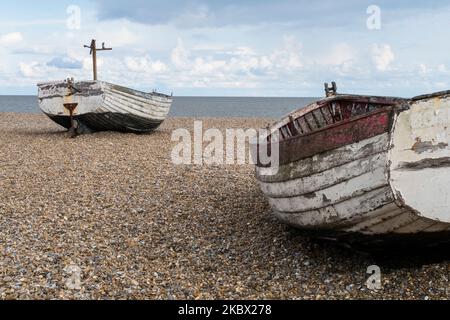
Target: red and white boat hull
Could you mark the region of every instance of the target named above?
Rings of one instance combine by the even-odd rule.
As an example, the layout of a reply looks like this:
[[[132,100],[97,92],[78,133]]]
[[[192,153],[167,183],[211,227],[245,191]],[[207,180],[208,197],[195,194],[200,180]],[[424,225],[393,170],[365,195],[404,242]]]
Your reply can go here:
[[[257,166],[256,176],[277,217],[281,220],[298,228],[314,231],[326,236],[337,235],[384,236],[390,237],[412,235],[438,236],[439,240],[450,241],[450,149],[449,145],[450,107],[450,94],[438,94],[413,100],[356,96],[334,96],[323,100],[304,109],[294,112],[271,128],[272,133],[278,131],[283,135],[279,145],[281,166],[275,175],[270,167]],[[349,111],[353,115],[336,119],[335,108],[338,104],[342,112]],[[355,107],[365,111],[356,111]]]

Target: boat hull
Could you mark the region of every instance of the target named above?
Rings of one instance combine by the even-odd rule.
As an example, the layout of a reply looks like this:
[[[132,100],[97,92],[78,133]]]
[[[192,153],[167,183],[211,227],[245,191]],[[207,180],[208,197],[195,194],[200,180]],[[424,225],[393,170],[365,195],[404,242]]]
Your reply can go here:
[[[169,112],[173,97],[157,93],[145,93],[100,81],[86,81],[77,83],[59,82],[39,84],[39,106],[46,115],[56,123],[67,129],[72,127],[71,116],[79,131],[87,132],[100,131],[113,131],[142,133],[155,131],[163,123]],[[66,107],[72,103],[77,107],[71,111]]]
[[[110,131],[143,133],[155,131],[164,122],[160,120],[154,120],[131,115],[125,115],[121,113],[111,113],[104,112],[100,113],[88,113],[80,115],[76,115],[72,118],[85,130],[97,132],[106,131]],[[71,121],[70,116],[53,115],[47,114],[49,118],[59,125],[67,129],[71,129]]]
[[[391,105],[332,125],[325,124],[324,128],[315,128],[304,134],[290,137],[286,135],[302,128],[299,121],[294,124],[287,124],[300,115],[305,119],[312,112],[318,127],[328,116],[323,110],[317,111],[322,101],[302,111],[295,112],[272,127],[272,132],[285,126],[289,131],[282,131],[286,136],[279,142],[280,166],[274,175],[273,169],[257,165],[256,176],[276,216],[282,221],[317,236],[332,239],[350,240],[377,243],[383,240],[408,241],[414,237],[422,243],[450,242],[450,198],[446,186],[450,180],[450,150],[448,143],[447,127],[450,123],[450,116],[433,125],[427,120],[415,121],[433,105],[433,112],[450,114],[450,99],[448,95],[440,95],[436,97],[424,97],[416,101],[392,101]],[[414,151],[414,146],[426,148]]]

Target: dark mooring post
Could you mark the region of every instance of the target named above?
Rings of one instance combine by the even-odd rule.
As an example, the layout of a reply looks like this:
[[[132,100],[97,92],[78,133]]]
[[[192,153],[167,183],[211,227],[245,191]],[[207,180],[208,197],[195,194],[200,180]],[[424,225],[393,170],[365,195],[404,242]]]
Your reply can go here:
[[[111,48],[107,48],[105,47],[105,43],[102,43],[102,48],[97,48],[96,45],[96,41],[97,40],[93,39],[90,46],[86,45],[84,47],[86,48],[90,48],[90,54],[92,55],[93,61],[93,75],[94,81],[98,80],[97,71],[97,51],[109,51],[113,49]]]

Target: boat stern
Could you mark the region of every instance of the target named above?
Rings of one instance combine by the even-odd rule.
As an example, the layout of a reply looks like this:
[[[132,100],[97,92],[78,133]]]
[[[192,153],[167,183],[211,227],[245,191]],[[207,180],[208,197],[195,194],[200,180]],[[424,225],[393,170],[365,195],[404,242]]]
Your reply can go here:
[[[93,108],[101,106],[103,101],[103,92],[100,83],[95,81],[79,82],[76,83],[69,80],[64,81],[41,83],[38,84],[38,99],[40,109],[46,114],[51,117],[70,117],[71,111],[74,116],[92,112]],[[67,107],[76,105],[75,109]]]

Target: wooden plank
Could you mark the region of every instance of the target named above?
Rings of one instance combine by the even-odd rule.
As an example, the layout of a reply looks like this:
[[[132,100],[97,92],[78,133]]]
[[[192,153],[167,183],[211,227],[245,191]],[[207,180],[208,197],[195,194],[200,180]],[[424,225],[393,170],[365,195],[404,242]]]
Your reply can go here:
[[[149,109],[155,112],[167,113],[168,107],[158,102],[151,100],[144,102],[139,101],[131,99],[128,97],[118,94],[115,93],[108,90],[105,90],[105,97],[107,97],[113,100],[121,102],[123,104],[129,105],[135,108],[141,108],[145,110]]]
[[[311,194],[307,194],[299,196],[286,198],[269,198],[269,203],[279,212],[292,213],[319,209],[342,202],[387,185],[386,172],[386,168],[382,167],[372,172],[369,172],[349,180]]]
[[[299,228],[306,229],[327,229],[332,230],[347,225],[353,225],[354,212],[358,212],[362,215],[372,212],[378,208],[385,206],[392,203],[392,193],[389,187],[381,187],[351,198],[340,203],[315,210],[293,213],[279,212],[275,210],[275,214],[280,220]]]
[[[363,215],[357,214],[353,219],[353,224],[351,227],[343,229],[343,231],[350,232],[358,232],[366,234],[371,234],[375,233],[370,230],[371,227],[398,215],[403,213],[405,210],[392,202],[384,206],[369,213]]]
[[[395,233],[402,234],[408,234],[421,232],[426,229],[429,228],[435,224],[436,224],[436,222],[432,220],[424,218],[419,217],[419,219],[410,224],[406,225],[395,230]]]
[[[320,130],[313,132],[309,134],[284,140],[279,143],[280,157],[280,164],[286,164],[310,157],[314,155],[339,148],[343,146],[348,145],[388,132],[390,127],[393,114],[390,110],[383,110],[364,116],[360,117]]]
[[[313,114],[314,111],[309,113],[304,116],[305,121],[308,123],[309,129],[310,127],[312,131],[320,129],[320,125],[319,124],[313,115]]]
[[[107,109],[111,112],[116,112],[124,114],[132,114],[146,118],[162,120],[166,119],[167,113],[154,112],[150,109],[144,110],[146,109],[139,110],[135,107],[132,107],[129,105],[124,104],[117,100],[112,99],[106,96],[104,102],[102,106]]]
[[[362,141],[354,144],[349,145],[304,159],[288,164],[280,166],[277,174],[273,176],[271,171],[266,168],[261,167],[257,167],[256,174],[258,180],[262,182],[282,182],[309,176],[329,170],[335,167],[341,166],[357,160],[363,159],[382,152],[387,152],[389,145],[389,135],[386,133]]]
[[[379,223],[370,227],[371,232],[375,234],[394,233],[398,230],[410,225],[410,224],[414,223],[419,220],[418,216],[408,211],[406,211],[400,215]]]
[[[300,117],[298,120],[299,123],[302,128],[302,129],[304,133],[305,134],[306,134],[312,131],[310,124],[306,121],[304,117]]]
[[[448,223],[437,223],[421,231],[427,233],[440,232],[445,231],[448,229],[449,225]]]
[[[380,168],[387,170],[387,152],[376,154],[344,164],[316,174],[283,182],[275,182],[271,183],[263,182],[260,183],[262,191],[267,197],[274,198],[282,198],[293,197],[313,193],[337,184],[343,183],[349,180],[365,174],[374,172]],[[387,176],[384,177],[387,183]]]

